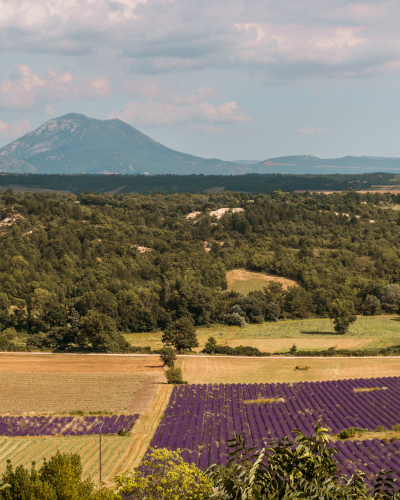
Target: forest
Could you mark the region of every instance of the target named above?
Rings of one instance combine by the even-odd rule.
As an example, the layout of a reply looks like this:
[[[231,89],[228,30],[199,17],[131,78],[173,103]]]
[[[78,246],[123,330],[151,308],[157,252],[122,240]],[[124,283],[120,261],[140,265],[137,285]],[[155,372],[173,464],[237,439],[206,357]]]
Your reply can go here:
[[[164,330],[184,318],[196,326],[217,323],[263,322],[328,315],[334,301],[348,301],[356,314],[397,313],[400,297],[400,212],[396,210],[400,195],[371,193],[361,194],[351,189],[330,195],[311,193],[286,193],[279,191],[254,195],[235,192],[212,194],[98,194],[91,192],[73,195],[31,193],[17,194],[10,189],[0,194],[0,347],[10,349],[23,339],[32,347],[64,350],[77,348],[106,352],[123,351],[129,347],[122,334]],[[226,271],[241,268],[291,278],[299,284],[285,290],[273,285],[244,297],[227,289]]]
[[[85,174],[79,175],[69,175],[9,174],[2,173],[0,177],[0,189],[17,186],[23,189],[46,189],[66,191],[76,194],[80,194],[89,190],[97,192],[110,192],[116,190],[120,193],[135,192],[141,194],[150,194],[159,190],[169,194],[177,192],[199,193],[210,189],[214,189],[255,193],[263,192],[271,194],[276,190],[288,191],[311,190],[339,191],[346,190],[351,187],[356,190],[365,190],[377,185],[397,186],[400,182],[400,176],[389,173],[315,175],[269,174],[225,175],[92,175]]]

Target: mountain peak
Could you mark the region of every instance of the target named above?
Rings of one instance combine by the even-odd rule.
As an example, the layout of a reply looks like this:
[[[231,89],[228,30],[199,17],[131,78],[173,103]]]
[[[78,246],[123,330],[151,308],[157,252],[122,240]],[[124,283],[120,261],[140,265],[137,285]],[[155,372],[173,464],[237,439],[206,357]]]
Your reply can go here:
[[[189,174],[193,173],[224,174],[246,173],[246,167],[215,159],[205,159],[172,150],[162,145],[128,124],[118,119],[100,120],[77,113],[69,113],[62,116],[50,119],[35,130],[0,149],[0,155],[29,163],[37,173],[123,173],[127,174],[140,173],[161,174],[166,173]]]

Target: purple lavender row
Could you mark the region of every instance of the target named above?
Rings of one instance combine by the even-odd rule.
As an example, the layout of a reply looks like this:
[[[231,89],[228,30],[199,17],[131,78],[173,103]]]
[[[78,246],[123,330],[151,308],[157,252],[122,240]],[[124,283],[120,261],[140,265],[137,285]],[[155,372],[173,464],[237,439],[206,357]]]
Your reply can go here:
[[[103,423],[101,431],[104,434],[115,434],[122,428],[131,431],[139,415],[114,415],[112,416],[70,417],[48,417],[44,416],[40,417],[0,417],[0,435],[5,436],[46,436],[59,435],[63,436],[72,435],[86,435],[97,434],[99,431],[99,422]]]
[[[249,444],[260,448],[263,443],[289,436],[297,429],[308,435],[315,433],[315,427],[319,421],[336,433],[351,426],[365,427],[373,430],[378,424],[387,427],[399,422],[400,380],[397,376],[389,378],[363,379],[329,382],[290,384],[262,384],[198,385],[175,388],[165,415],[150,446],[166,447],[173,450],[180,449],[186,461],[205,467],[213,463],[225,464],[228,451],[227,441],[232,438],[234,432],[241,433],[246,437]],[[282,398],[285,402],[261,403],[248,404],[251,399]],[[354,392],[355,388],[382,388],[369,392]]]

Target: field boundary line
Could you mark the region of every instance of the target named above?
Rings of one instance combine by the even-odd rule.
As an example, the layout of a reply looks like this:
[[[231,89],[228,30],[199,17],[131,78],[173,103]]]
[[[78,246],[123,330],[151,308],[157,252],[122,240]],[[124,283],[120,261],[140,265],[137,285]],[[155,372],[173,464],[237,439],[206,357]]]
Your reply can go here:
[[[194,354],[192,355],[178,354],[177,357],[198,358],[218,358],[241,359],[282,359],[280,360],[297,359],[400,359],[400,356],[298,356],[294,357],[288,356],[240,356],[218,355],[198,355]],[[119,357],[159,357],[159,354],[112,354],[90,353],[59,353],[37,352],[6,352],[0,351],[0,354],[17,355],[46,355],[69,356],[105,356],[112,357],[110,356]],[[109,372],[112,373],[126,373],[124,372]]]

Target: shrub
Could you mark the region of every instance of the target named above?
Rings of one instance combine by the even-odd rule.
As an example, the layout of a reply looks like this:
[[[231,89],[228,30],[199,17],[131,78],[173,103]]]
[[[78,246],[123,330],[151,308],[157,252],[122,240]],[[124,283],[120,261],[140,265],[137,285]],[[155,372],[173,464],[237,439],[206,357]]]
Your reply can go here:
[[[165,373],[165,375],[169,384],[181,385],[182,384],[187,384],[187,382],[183,380],[182,370],[179,368],[169,368]]]
[[[162,360],[164,366],[168,366],[170,368],[174,367],[174,364],[177,358],[176,353],[176,351],[171,347],[164,347],[160,350],[160,354],[161,362]]]
[[[383,308],[389,312],[397,312],[400,302],[400,284],[391,284],[384,287],[381,291],[381,300]]]
[[[343,430],[340,433],[339,431],[338,437],[341,439],[347,439],[356,436],[357,434],[361,434],[366,432],[366,430],[362,428],[354,427],[350,427],[350,428]]]
[[[214,353],[216,348],[217,348],[217,343],[214,337],[210,336],[205,346],[205,347],[202,352],[209,354]]]
[[[127,429],[123,427],[122,427],[118,430],[117,434],[120,436],[126,437],[130,435],[130,431]]]
[[[297,365],[295,368],[295,370],[304,371],[306,371],[310,369],[312,368],[309,366],[307,366]]]
[[[371,315],[376,315],[381,313],[381,304],[379,299],[373,295],[367,295],[363,305],[363,314],[368,316]]]
[[[392,426],[391,429],[393,431],[400,431],[400,425],[398,424],[396,424]]]
[[[238,326],[242,328],[246,326],[246,323],[244,317],[235,312],[236,313],[229,313],[224,316],[224,320],[227,325],[234,326]]]
[[[133,500],[145,499],[150,500],[167,500],[188,499],[205,500],[211,497],[213,492],[212,487],[212,483],[201,470],[193,464],[189,464],[183,461],[179,451],[171,451],[164,448],[162,449],[150,449],[150,453],[145,457],[138,468],[136,468],[131,472],[127,472],[115,478],[121,497]]]
[[[279,319],[281,310],[279,304],[277,304],[272,302],[267,305],[267,309],[266,318],[267,320],[277,322]]]

